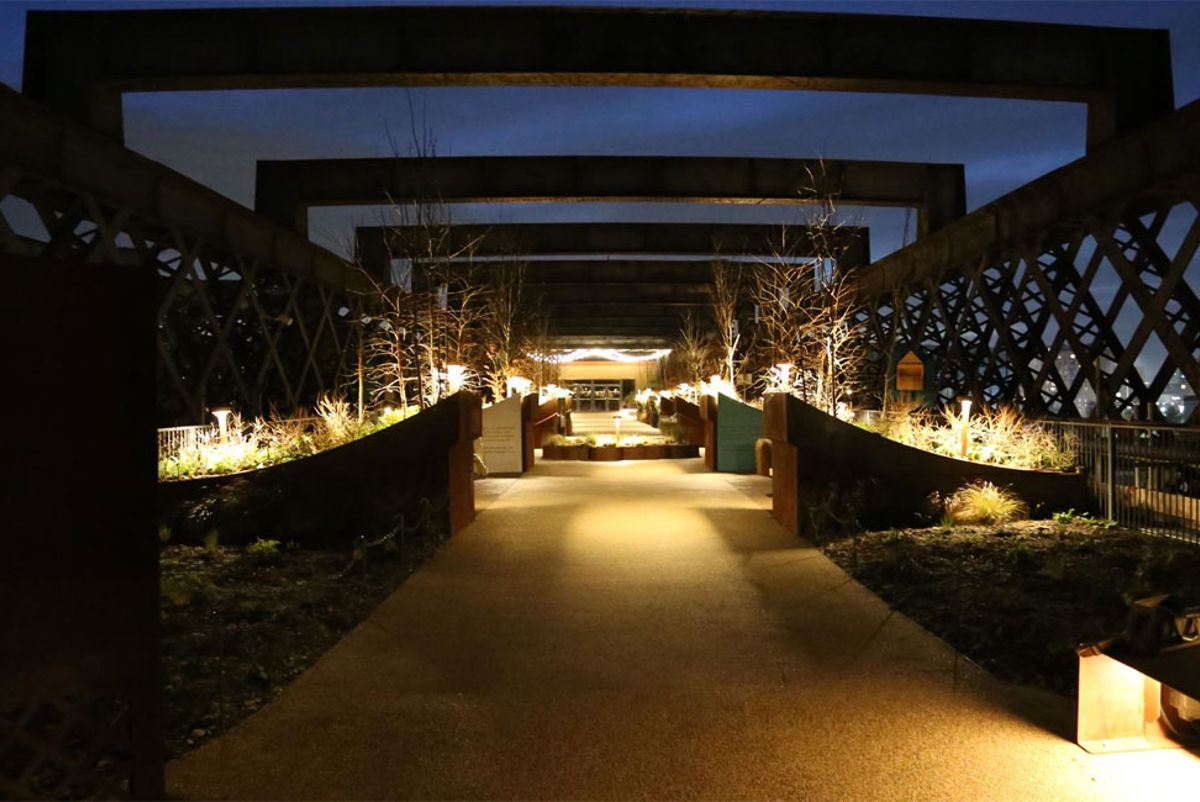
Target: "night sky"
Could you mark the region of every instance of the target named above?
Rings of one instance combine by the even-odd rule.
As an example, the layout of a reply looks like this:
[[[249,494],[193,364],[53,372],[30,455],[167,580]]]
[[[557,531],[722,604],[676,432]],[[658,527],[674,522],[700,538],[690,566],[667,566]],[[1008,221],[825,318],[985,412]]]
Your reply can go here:
[[[133,94],[125,97],[127,142],[131,147],[186,174],[248,206],[253,206],[254,159],[387,156],[397,147],[406,156],[410,143],[410,107],[416,110],[417,126],[432,131],[440,155],[547,154],[678,155],[804,157],[965,162],[969,208],[974,208],[1083,154],[1085,112],[1082,105],[1033,101],[785,91],[633,88],[471,87],[234,91]],[[1200,97],[1200,3],[1113,3],[791,2],[647,3],[642,4],[906,14],[1170,28],[1177,106]],[[555,220],[728,220],[734,222],[779,222],[795,218],[795,207],[593,204],[572,205],[474,205],[455,208],[458,218],[476,222]],[[256,3],[13,3],[0,3],[0,82],[20,88],[24,10],[31,8],[125,8],[272,4]],[[314,210],[312,224],[313,238],[339,251],[348,243],[349,221],[378,222],[381,209]],[[872,253],[876,258],[899,246],[906,216],[902,210],[846,209],[848,215],[872,227]]]
[[[439,155],[574,154],[799,157],[964,162],[970,210],[1084,154],[1085,107],[1057,102],[796,91],[635,88],[512,87],[399,88],[221,91],[125,95],[126,144],[252,208],[255,160],[409,155],[412,126],[431,131]],[[621,3],[608,5],[661,5],[882,13],[1170,29],[1177,107],[1200,97],[1200,2],[1127,2],[981,3],[929,2],[692,2],[684,3]],[[452,207],[456,220],[480,223],[593,220],[775,222],[798,221],[801,207],[773,205],[588,204],[477,204]],[[127,8],[235,5],[298,5],[294,3],[12,3],[0,3],[0,81],[20,88],[24,10],[31,8]],[[312,211],[312,238],[347,255],[353,225],[387,222],[386,209],[353,207]],[[909,215],[898,209],[845,209],[845,218],[871,227],[872,256],[878,258],[900,246]]]

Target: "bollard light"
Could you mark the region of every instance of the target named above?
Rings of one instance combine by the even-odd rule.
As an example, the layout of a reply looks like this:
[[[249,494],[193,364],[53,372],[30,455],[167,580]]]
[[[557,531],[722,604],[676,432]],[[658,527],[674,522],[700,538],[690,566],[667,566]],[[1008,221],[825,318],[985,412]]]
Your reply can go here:
[[[228,437],[228,419],[232,411],[230,407],[220,407],[212,409],[211,413],[217,420],[220,440],[225,441]]]
[[[622,417],[619,413],[613,416],[613,420],[615,432],[616,442],[619,446],[621,439],[621,435],[620,426]]]
[[[966,458],[968,450],[969,434],[969,421],[972,402],[969,398],[964,397],[960,397],[962,426],[961,431],[961,457]]]

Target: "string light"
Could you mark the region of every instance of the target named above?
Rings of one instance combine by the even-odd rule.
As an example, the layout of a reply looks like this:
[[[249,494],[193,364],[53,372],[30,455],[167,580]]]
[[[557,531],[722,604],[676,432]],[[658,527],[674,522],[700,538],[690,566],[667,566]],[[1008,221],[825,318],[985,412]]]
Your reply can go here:
[[[557,363],[572,362],[587,359],[602,359],[611,361],[627,363],[651,361],[663,358],[671,353],[671,349],[661,349],[639,353],[619,351],[614,349],[581,349],[553,354],[529,353],[529,358],[543,362],[553,362]]]

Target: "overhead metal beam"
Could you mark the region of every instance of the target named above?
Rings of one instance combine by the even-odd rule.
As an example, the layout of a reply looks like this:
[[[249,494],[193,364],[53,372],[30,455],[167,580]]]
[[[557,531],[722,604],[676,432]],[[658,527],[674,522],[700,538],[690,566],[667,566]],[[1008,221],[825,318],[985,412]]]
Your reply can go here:
[[[1130,131],[1174,108],[1168,31],[873,15],[683,9],[362,7],[358,8],[279,8],[128,11],[31,11],[26,14],[24,92],[119,139],[122,135],[121,93],[131,91],[406,85],[521,85],[666,86],[907,93],[1072,101],[1088,104],[1088,146]]]
[[[1179,191],[1188,175],[1200,172],[1200,101],[1193,101],[1170,115],[1138,131],[1106,145],[982,207],[928,237],[891,254],[860,270],[859,286],[868,294],[879,295],[934,277],[950,265],[970,264],[989,254],[1037,240],[1054,238],[1054,233],[1106,215],[1107,210],[1155,186],[1159,193]]]
[[[377,275],[385,275],[391,259],[422,255],[431,234],[439,239],[441,254],[469,254],[475,257],[525,257],[547,255],[609,255],[688,254],[718,258],[722,255],[784,255],[804,257],[841,253],[841,264],[853,268],[869,262],[869,230],[864,227],[841,226],[837,228],[744,224],[660,223],[602,223],[456,225],[432,231],[420,226],[362,227],[356,228],[356,255],[361,265]]]
[[[647,260],[614,258],[610,259],[570,260],[533,260],[525,263],[525,278],[528,283],[551,286],[557,283],[582,283],[594,286],[607,284],[622,285],[627,283],[658,282],[674,285],[706,285],[711,282],[713,259],[678,260]]]
[[[712,304],[707,284],[679,284],[626,282],[616,283],[580,283],[526,284],[526,290],[535,297],[540,298],[543,305],[551,306],[561,304],[622,304],[653,303],[666,308],[677,305],[690,306],[706,306]]]
[[[843,204],[916,208],[918,234],[941,228],[966,213],[964,169],[962,164],[806,159],[629,156],[491,156],[473,157],[321,159],[257,162],[255,207],[258,212],[301,233],[308,233],[308,210],[312,207],[346,205],[491,202],[670,201],[737,203],[807,203],[831,198]]]

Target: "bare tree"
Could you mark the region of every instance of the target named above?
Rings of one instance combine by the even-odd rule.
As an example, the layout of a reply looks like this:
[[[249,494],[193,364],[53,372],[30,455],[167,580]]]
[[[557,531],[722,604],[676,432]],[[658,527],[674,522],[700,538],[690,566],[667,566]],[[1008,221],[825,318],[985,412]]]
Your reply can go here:
[[[519,364],[528,348],[532,307],[525,281],[526,267],[522,260],[507,260],[493,265],[489,278],[481,340],[482,354],[486,379],[495,399],[503,399],[507,390],[508,379],[519,374]]]
[[[710,375],[709,371],[713,363],[713,351],[707,335],[691,311],[687,311],[683,316],[678,340],[674,352],[687,383],[697,386]]]
[[[835,194],[823,194],[815,205],[807,207],[805,237],[801,243],[790,226],[783,226],[768,258],[754,264],[752,292],[758,311],[757,347],[760,364],[789,366],[773,370],[764,382],[769,389],[789,391],[833,415],[841,403],[848,403],[858,386],[868,352],[862,305],[855,288],[855,278],[842,262],[852,242],[848,224],[838,219]],[[809,175],[814,188],[828,186],[821,176]]]
[[[722,375],[732,386],[736,386],[737,362],[737,354],[741,336],[738,318],[738,313],[743,293],[743,265],[737,262],[723,261],[713,264],[713,281],[710,287],[711,302],[719,347],[721,352]]]
[[[358,377],[360,387],[368,388],[372,404],[397,404],[406,408],[410,398],[408,385],[414,371],[415,353],[410,332],[415,331],[415,307],[413,296],[401,288],[381,280],[367,272],[362,272],[374,289],[369,300],[373,314],[364,317],[362,321],[362,346]]]
[[[559,383],[561,376],[561,364],[548,357],[554,352],[555,344],[550,333],[549,321],[545,314],[538,310],[537,299],[533,299],[526,329],[527,335],[521,355],[514,361],[513,370],[519,375],[523,375],[532,380],[536,386],[543,387]]]

